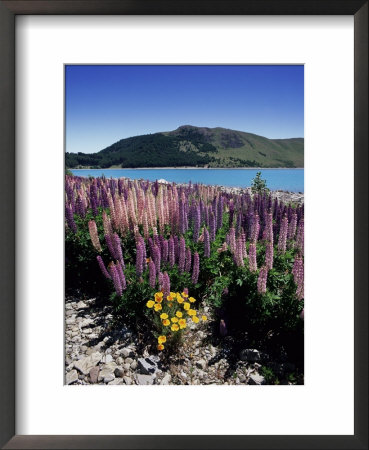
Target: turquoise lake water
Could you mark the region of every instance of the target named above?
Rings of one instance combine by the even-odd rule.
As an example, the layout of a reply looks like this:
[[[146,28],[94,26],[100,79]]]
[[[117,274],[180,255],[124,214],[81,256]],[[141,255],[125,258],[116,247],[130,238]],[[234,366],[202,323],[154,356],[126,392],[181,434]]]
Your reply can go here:
[[[108,178],[114,178],[127,177],[133,179],[146,179],[152,181],[164,179],[170,182],[183,183],[188,183],[189,181],[211,185],[219,185],[233,187],[249,187],[257,172],[260,171],[262,175],[262,179],[266,180],[268,188],[272,190],[281,190],[297,192],[304,192],[304,169],[72,169],[71,171],[74,175],[81,176],[90,176],[97,177],[104,175]]]

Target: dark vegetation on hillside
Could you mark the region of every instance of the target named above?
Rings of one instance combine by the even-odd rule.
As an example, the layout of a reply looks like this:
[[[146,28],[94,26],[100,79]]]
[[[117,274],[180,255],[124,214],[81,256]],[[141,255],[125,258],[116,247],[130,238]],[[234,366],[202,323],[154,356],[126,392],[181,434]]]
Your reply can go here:
[[[113,166],[125,168],[150,167],[178,167],[182,166],[203,167],[303,167],[304,138],[284,139],[269,139],[249,133],[221,128],[201,128],[186,125],[173,131],[132,137],[121,140],[99,152],[90,154],[78,153],[66,153],[66,168],[76,168],[80,166],[89,166],[95,168],[107,168]]]

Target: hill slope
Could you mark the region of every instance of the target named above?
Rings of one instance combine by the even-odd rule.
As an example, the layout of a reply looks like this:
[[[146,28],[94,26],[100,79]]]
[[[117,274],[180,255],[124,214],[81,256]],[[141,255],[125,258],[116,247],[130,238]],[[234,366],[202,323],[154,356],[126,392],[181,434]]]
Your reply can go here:
[[[92,168],[107,168],[113,166],[118,166],[126,168],[149,167],[177,167],[181,166],[210,167],[303,167],[304,161],[304,138],[280,139],[270,139],[250,133],[222,128],[203,128],[186,125],[172,131],[132,137],[123,139],[100,151],[92,154],[75,153],[66,153],[66,166],[71,169],[80,166],[88,166]]]

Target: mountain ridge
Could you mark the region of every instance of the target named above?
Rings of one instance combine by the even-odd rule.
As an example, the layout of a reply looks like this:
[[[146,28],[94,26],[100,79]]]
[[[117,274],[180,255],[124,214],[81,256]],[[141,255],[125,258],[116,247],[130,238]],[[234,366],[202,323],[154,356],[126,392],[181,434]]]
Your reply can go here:
[[[285,168],[304,167],[304,138],[271,139],[251,133],[219,127],[212,128],[189,125],[183,125],[174,130],[136,136],[122,139],[96,153],[88,154],[80,153],[66,153],[65,163],[68,168],[88,167],[95,168],[108,168],[114,166],[125,168],[156,167],[198,167],[217,168],[221,167],[230,168],[244,167]]]

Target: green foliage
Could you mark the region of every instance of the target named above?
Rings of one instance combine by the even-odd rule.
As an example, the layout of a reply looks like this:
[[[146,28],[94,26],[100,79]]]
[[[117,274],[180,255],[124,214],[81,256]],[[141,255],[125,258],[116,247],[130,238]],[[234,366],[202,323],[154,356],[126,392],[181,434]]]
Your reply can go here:
[[[261,194],[265,192],[269,192],[269,190],[267,187],[266,180],[261,179],[261,172],[257,172],[256,176],[255,177],[252,181],[251,188],[252,192],[255,193]]]
[[[218,167],[303,167],[304,139],[296,139],[272,140],[252,134],[221,128],[203,128],[188,126],[183,126],[174,131],[137,136],[123,139],[96,153],[86,154],[80,152],[76,153],[66,153],[65,160],[67,167],[88,166],[95,168],[105,168],[116,166],[125,168],[146,167],[177,167],[181,166]]]

